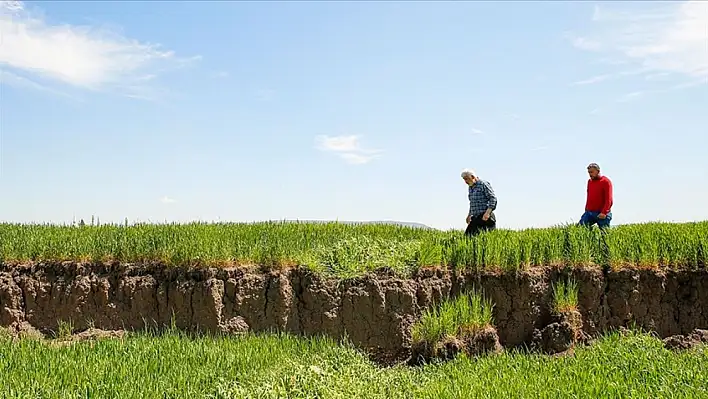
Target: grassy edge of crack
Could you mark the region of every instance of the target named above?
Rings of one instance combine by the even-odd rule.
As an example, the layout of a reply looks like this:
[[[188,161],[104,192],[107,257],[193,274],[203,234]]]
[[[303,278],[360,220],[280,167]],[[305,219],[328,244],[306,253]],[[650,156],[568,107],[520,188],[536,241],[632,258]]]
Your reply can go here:
[[[578,283],[573,279],[569,279],[566,281],[560,280],[553,283],[552,287],[553,297],[553,312],[557,314],[562,314],[579,310],[578,309]]]
[[[444,231],[387,225],[353,225],[341,223],[302,223],[292,222],[149,224],[119,225],[108,224],[79,226],[42,224],[16,224],[0,223],[0,263],[59,262],[66,261],[96,263],[159,263],[174,266],[216,266],[258,265],[271,269],[300,266],[322,273],[344,277],[351,277],[383,269],[389,269],[403,276],[411,275],[421,268],[434,267],[470,270],[498,269],[512,271],[536,267],[556,266],[622,268],[705,268],[708,251],[708,221],[683,223],[647,223],[615,226],[603,234],[597,229],[572,225],[518,230],[500,229],[469,239],[458,230]]]
[[[448,336],[455,336],[467,333],[474,333],[480,330],[493,325],[493,309],[494,305],[490,300],[474,289],[449,299],[445,299],[438,305],[430,306],[424,310],[419,321],[412,326],[411,333],[414,344],[422,341],[437,342]]]
[[[501,349],[494,325],[493,313],[494,303],[480,291],[473,288],[452,298],[443,299],[439,304],[434,304],[423,310],[421,317],[411,326],[412,349],[411,364],[419,364],[439,360],[451,359],[461,352],[471,356],[492,352],[497,352]]]

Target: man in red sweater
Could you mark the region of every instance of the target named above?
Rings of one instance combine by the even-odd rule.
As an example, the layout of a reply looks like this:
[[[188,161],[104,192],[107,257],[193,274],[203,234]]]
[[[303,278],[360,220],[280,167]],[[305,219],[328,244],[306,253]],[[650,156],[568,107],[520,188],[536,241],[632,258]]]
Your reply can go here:
[[[608,177],[600,175],[600,169],[599,165],[595,163],[591,163],[587,168],[590,178],[587,185],[587,195],[585,211],[580,220],[579,225],[591,226],[597,223],[600,228],[604,228],[609,227],[612,217],[611,208],[613,204],[613,188],[612,183]]]

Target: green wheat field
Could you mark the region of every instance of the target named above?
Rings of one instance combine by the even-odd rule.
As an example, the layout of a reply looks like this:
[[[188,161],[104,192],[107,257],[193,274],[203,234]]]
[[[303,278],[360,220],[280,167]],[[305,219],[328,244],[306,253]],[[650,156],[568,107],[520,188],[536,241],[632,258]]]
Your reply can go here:
[[[708,350],[701,347],[685,352],[670,352],[653,336],[644,332],[609,333],[591,345],[577,347],[572,355],[554,357],[512,350],[471,359],[463,355],[450,362],[419,367],[404,366],[380,367],[348,344],[323,338],[301,338],[285,335],[264,334],[239,337],[213,336],[192,337],[177,331],[129,334],[126,338],[65,343],[28,337],[16,339],[0,330],[0,398],[462,398],[708,398]],[[616,226],[602,234],[599,230],[572,226],[517,231],[499,230],[467,240],[460,231],[440,231],[384,225],[272,223],[247,224],[88,225],[76,226],[0,224],[0,264],[51,261],[161,263],[177,266],[212,266],[257,265],[268,267],[302,266],[331,276],[348,277],[388,267],[404,277],[427,265],[480,270],[491,268],[510,270],[549,266],[705,268],[708,245],[708,222],[684,223],[654,223]],[[472,294],[469,301],[458,299],[425,312],[422,322],[413,330],[414,338],[438,339],[461,325],[481,326],[492,323],[491,304]],[[554,287],[559,308],[575,306],[574,285]]]
[[[695,268],[705,266],[708,250],[708,221],[689,223],[651,223],[616,226],[602,234],[599,229],[571,226],[521,230],[498,230],[467,240],[460,231],[444,231],[386,225],[353,225],[337,223],[298,223],[294,222],[157,224],[79,226],[0,224],[0,262],[61,261],[107,262],[118,261],[131,263],[156,262],[178,266],[202,265],[207,266],[255,264],[268,267],[292,266],[297,265],[328,274],[349,276],[389,267],[403,276],[425,266],[444,266],[452,268],[497,268],[508,270],[545,266],[584,266]]]
[[[160,336],[143,334],[117,340],[104,340],[61,345],[30,339],[15,342],[0,336],[0,397],[7,398],[258,398],[380,398],[384,399],[407,398],[690,398],[708,398],[708,351],[702,349],[691,352],[674,353],[663,348],[661,341],[639,332],[609,334],[591,346],[577,348],[573,356],[553,357],[509,351],[502,354],[474,359],[462,356],[451,362],[417,367],[398,366],[386,368],[377,367],[353,348],[323,338],[307,340],[283,335],[236,338],[221,337],[189,338],[175,331]]]

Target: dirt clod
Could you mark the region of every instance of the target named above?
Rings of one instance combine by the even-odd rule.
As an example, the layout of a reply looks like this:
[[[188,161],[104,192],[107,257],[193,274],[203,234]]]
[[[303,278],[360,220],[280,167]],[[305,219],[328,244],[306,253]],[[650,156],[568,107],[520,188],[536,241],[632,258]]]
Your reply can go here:
[[[26,322],[20,323],[14,323],[6,327],[0,326],[0,335],[6,335],[15,339],[22,339],[26,338],[35,339],[43,339],[44,335],[30,324]]]
[[[692,349],[693,348],[703,344],[708,344],[708,330],[696,329],[691,333],[686,335],[675,335],[664,339],[663,341],[665,348],[676,351]]]
[[[69,346],[83,342],[89,342],[91,346],[97,341],[107,339],[121,339],[125,337],[126,333],[124,330],[104,330],[93,328],[89,328],[85,330],[74,334],[72,334],[53,339],[48,339],[45,341],[54,346],[61,347]]]
[[[553,322],[542,329],[534,331],[532,346],[536,349],[549,354],[559,354],[571,350],[579,340],[585,339],[582,330],[582,315],[577,310],[570,310],[554,315]]]
[[[231,317],[228,321],[221,325],[221,331],[227,334],[243,334],[249,331],[249,327],[243,317],[238,316],[236,317]]]
[[[485,354],[499,353],[502,349],[497,332],[493,327],[489,326],[471,333],[465,333],[462,337],[452,336],[448,336],[437,342],[420,341],[413,345],[411,358],[409,360],[409,365],[418,365],[431,362],[452,360],[460,354],[464,353],[468,356],[477,356]]]
[[[492,327],[487,327],[477,332],[466,339],[465,342],[468,354],[472,356],[494,353],[498,353],[502,351],[502,347],[499,341],[499,337],[497,331]]]
[[[569,323],[552,323],[551,324],[542,329],[539,334],[535,334],[540,341],[537,346],[545,352],[552,354],[564,352],[568,350],[572,347],[574,342],[573,338],[574,332]]]
[[[125,335],[125,331],[121,330],[104,330],[93,328],[91,328],[86,330],[70,336],[74,340],[81,341],[90,340],[94,340],[110,338],[123,338]]]

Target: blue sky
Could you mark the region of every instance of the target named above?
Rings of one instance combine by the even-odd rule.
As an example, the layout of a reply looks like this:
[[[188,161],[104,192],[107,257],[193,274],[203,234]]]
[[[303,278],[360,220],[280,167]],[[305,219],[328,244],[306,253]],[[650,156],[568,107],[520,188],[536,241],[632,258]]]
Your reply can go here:
[[[468,194],[459,174],[463,168],[473,168],[493,186],[499,198],[497,217],[500,228],[540,227],[576,221],[583,211],[588,162],[598,162],[615,184],[614,222],[708,220],[708,2],[359,2],[0,2],[0,6],[1,133],[0,221],[68,222],[97,215],[102,221],[148,221],[313,219],[417,221],[438,228],[464,228]]]

